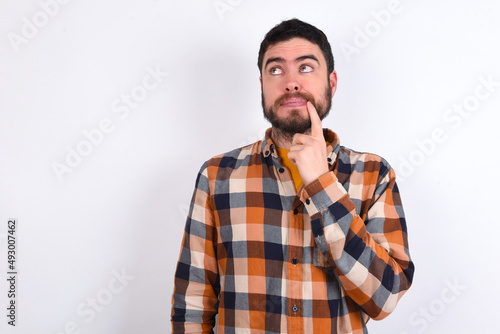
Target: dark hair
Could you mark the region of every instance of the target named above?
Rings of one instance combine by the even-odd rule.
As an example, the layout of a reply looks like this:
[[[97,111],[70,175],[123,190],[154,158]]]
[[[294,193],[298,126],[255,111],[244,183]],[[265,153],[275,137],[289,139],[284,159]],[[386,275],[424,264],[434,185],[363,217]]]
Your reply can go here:
[[[262,73],[262,65],[265,52],[267,51],[269,47],[277,43],[289,40],[296,37],[305,39],[317,45],[321,50],[326,60],[328,75],[332,73],[334,69],[334,60],[330,44],[325,34],[319,29],[312,25],[295,18],[285,21],[283,21],[270,30],[266,35],[260,46],[258,58],[258,65],[260,73]]]

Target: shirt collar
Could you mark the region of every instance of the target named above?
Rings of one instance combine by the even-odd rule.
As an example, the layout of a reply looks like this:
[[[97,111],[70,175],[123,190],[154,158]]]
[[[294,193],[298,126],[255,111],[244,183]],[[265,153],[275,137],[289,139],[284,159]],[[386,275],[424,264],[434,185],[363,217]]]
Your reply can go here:
[[[327,157],[329,165],[333,165],[335,163],[338,153],[340,149],[340,142],[337,134],[331,130],[327,128],[323,129],[324,136],[326,141],[330,142],[330,145],[327,146]],[[272,128],[268,128],[265,133],[265,137],[262,142],[262,153],[265,158],[267,158],[271,155],[276,158],[278,158],[277,151],[276,153],[275,145],[272,140],[271,136]]]

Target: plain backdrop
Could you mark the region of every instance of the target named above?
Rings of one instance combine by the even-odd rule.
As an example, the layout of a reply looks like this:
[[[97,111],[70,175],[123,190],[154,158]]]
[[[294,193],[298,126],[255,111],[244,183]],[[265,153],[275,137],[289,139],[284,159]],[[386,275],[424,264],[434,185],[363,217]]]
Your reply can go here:
[[[268,124],[262,116],[257,55],[259,44],[267,31],[282,20],[297,17],[323,29],[332,44],[338,75],[338,86],[330,116],[322,123],[337,132],[343,145],[353,149],[379,154],[389,161],[397,173],[408,225],[411,254],[416,265],[414,284],[387,320],[369,322],[370,333],[500,333],[496,321],[500,291],[498,284],[499,187],[500,35],[500,2],[493,0],[444,0],[308,1],[219,0],[187,1],[146,0],[68,1],[57,0],[24,1],[0,0],[0,248],[0,333],[26,334],[73,333],[110,334],[169,333],[173,278],[186,217],[198,169],[210,157],[261,139]],[[18,271],[16,327],[7,325],[7,219],[17,218]]]

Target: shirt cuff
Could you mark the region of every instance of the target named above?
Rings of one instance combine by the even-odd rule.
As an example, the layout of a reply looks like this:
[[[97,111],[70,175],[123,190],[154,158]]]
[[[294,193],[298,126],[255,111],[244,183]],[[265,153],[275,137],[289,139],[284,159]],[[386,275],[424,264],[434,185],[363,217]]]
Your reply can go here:
[[[327,208],[337,201],[347,193],[333,172],[329,172],[322,175],[317,179],[304,187],[300,195],[300,199],[305,205],[306,210],[311,218],[316,214]]]

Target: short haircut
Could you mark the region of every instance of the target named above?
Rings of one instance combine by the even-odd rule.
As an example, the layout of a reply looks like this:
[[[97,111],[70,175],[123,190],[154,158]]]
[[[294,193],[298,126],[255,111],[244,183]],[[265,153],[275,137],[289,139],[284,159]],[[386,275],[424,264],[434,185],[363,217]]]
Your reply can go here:
[[[334,71],[334,60],[330,44],[325,34],[319,29],[312,25],[295,18],[289,20],[283,21],[270,30],[266,35],[264,39],[261,43],[258,58],[258,65],[260,73],[262,74],[262,68],[264,55],[270,46],[277,44],[277,43],[287,41],[293,38],[303,38],[316,45],[320,48],[326,60],[328,76]]]

